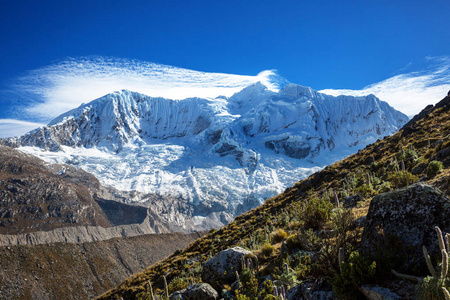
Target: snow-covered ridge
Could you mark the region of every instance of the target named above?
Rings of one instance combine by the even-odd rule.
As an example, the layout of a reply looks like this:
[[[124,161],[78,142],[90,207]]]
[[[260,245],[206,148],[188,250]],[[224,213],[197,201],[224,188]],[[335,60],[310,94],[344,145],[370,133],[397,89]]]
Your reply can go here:
[[[329,96],[299,85],[287,84],[279,91],[274,91],[256,82],[230,97],[204,98],[192,98],[177,100],[151,97],[125,90],[107,95],[57,117],[48,126],[38,129],[20,137],[7,140],[9,144],[53,162],[74,164],[97,176],[102,182],[123,190],[136,190],[147,193],[183,197],[193,208],[194,222],[204,222],[204,218],[213,217],[226,223],[229,217],[249,209],[317,170],[358,150],[382,137],[397,131],[409,118],[372,95],[362,97],[342,96]]]

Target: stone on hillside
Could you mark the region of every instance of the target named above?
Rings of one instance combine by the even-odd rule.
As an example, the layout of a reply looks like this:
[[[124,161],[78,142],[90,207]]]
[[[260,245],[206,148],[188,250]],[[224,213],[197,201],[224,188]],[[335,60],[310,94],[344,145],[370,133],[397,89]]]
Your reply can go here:
[[[360,288],[360,290],[368,300],[392,300],[401,299],[401,297],[394,293],[389,290],[389,289],[378,286],[371,286],[365,285]]]
[[[425,163],[421,163],[419,164],[412,169],[411,174],[416,175],[418,175],[424,173],[427,167],[427,164]]]
[[[333,293],[330,285],[323,282],[319,283],[313,282],[308,282],[308,281],[295,286],[286,292],[286,299],[289,300],[305,299],[306,300],[334,300]]]
[[[169,295],[169,300],[186,300],[186,296],[185,298],[184,294],[186,291],[186,289],[182,289],[184,290],[177,291]]]
[[[184,293],[184,295],[185,299],[190,300],[215,300],[219,299],[219,295],[217,291],[210,285],[206,283],[198,283],[190,285]]]
[[[358,203],[359,202],[365,200],[359,195],[351,195],[353,196],[349,196],[345,198],[344,197],[343,206],[346,208],[351,208],[355,207]]]
[[[378,195],[371,202],[365,225],[361,243],[361,251],[368,256],[374,256],[378,251],[378,255],[389,255],[394,268],[398,271],[405,273],[414,273],[421,272],[428,274],[423,256],[422,245],[426,246],[431,256],[440,257],[437,235],[434,229],[437,225],[445,232],[450,232],[450,199],[437,189],[425,183],[417,183],[401,189]]]
[[[241,272],[241,262],[245,255],[250,254],[251,252],[240,247],[235,247],[222,251],[213,257],[206,262],[203,267],[202,276],[202,281],[214,284],[216,282],[233,283],[236,279],[236,271]]]

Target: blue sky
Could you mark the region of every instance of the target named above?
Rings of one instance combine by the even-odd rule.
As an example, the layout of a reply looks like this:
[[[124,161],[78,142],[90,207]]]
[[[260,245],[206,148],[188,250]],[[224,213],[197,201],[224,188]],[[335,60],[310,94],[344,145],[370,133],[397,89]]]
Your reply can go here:
[[[81,94],[78,102],[66,96],[70,93],[74,98],[83,88],[82,77],[86,78],[86,91],[92,91],[92,74],[100,70],[104,72],[120,69],[122,81],[132,74],[140,73],[150,62],[198,71],[257,76],[261,71],[277,69],[277,73],[289,81],[332,93],[337,90],[356,93],[384,89],[384,96],[396,91],[397,100],[385,99],[396,108],[411,114],[418,109],[405,111],[410,105],[396,103],[407,96],[407,91],[414,88],[412,94],[417,95],[429,102],[442,98],[450,87],[450,30],[448,24],[449,0],[412,1],[260,1],[151,1],[111,1],[82,0],[46,1],[0,0],[0,136],[5,135],[4,130],[26,125],[30,126],[48,122],[59,110],[48,111],[37,104],[55,105],[56,94],[64,104],[59,109],[74,107],[103,91]],[[75,72],[79,80],[70,80]],[[189,73],[181,70],[177,76]],[[1,126],[9,122],[13,127]],[[117,89],[123,88],[118,82]]]

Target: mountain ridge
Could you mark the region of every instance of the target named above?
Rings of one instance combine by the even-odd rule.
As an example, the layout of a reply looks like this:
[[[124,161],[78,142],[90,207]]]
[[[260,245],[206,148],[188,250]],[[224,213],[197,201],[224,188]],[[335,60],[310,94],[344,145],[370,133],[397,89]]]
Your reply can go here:
[[[204,98],[192,98],[177,100],[151,97],[125,90],[107,95],[57,117],[47,126],[31,132],[21,137],[5,139],[0,142],[38,156],[48,161],[76,165],[95,175],[103,184],[112,185],[122,190],[132,190],[184,199],[194,210],[193,214],[180,219],[176,225],[186,226],[187,218],[197,218],[196,224],[212,221],[219,226],[226,223],[239,213],[261,204],[266,199],[277,194],[296,181],[382,137],[397,130],[407,121],[407,117],[372,95],[364,97],[341,96],[337,97],[325,95],[306,87],[288,83],[277,93],[258,82],[247,87],[230,97]],[[165,215],[166,219],[175,219],[170,215]]]

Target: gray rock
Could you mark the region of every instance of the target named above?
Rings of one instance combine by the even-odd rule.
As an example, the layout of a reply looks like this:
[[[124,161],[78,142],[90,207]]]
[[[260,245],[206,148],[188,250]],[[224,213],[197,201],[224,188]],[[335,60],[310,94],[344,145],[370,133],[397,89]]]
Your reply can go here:
[[[361,217],[355,220],[355,226],[358,227],[364,227],[366,222],[367,216],[361,216]]]
[[[426,171],[427,165],[426,163],[420,163],[420,164],[414,167],[411,172],[414,175],[416,175],[424,173],[425,169]]]
[[[439,151],[436,155],[437,159],[441,161],[445,161],[443,160],[447,158],[450,156],[450,147],[448,147],[444,149]]]
[[[222,251],[213,257],[206,262],[203,267],[202,276],[202,281],[207,282],[213,284],[216,282],[226,282],[231,283],[236,280],[236,271],[241,272],[241,262],[245,255],[251,253],[251,252],[240,247],[235,247]]]
[[[359,195],[351,195],[353,196],[349,196],[344,199],[343,204],[344,207],[347,208],[355,207],[357,204],[359,202],[365,200]]]
[[[197,283],[189,286],[183,295],[184,295],[185,299],[190,300],[214,300],[219,299],[219,295],[215,289],[210,285],[206,283]]]
[[[318,288],[314,282],[307,282],[296,286],[292,288],[287,291],[286,296],[287,300],[297,300],[301,299],[310,300],[330,300],[334,299],[332,291],[327,289],[322,289]]]
[[[401,299],[401,297],[394,293],[389,290],[389,289],[378,286],[371,286],[365,285],[360,288],[360,290],[368,300],[390,300]]]
[[[169,300],[184,300],[186,299],[184,295],[184,294],[186,291],[186,289],[182,289],[184,290],[177,291],[169,295]]]
[[[381,251],[390,255],[395,268],[401,272],[408,273],[422,271],[427,274],[425,263],[421,246],[426,246],[431,256],[439,256],[439,247],[434,227],[438,226],[445,232],[450,232],[450,200],[441,192],[428,184],[417,183],[399,190],[378,195],[371,202],[361,242],[362,253],[367,256],[373,256],[377,252]]]

